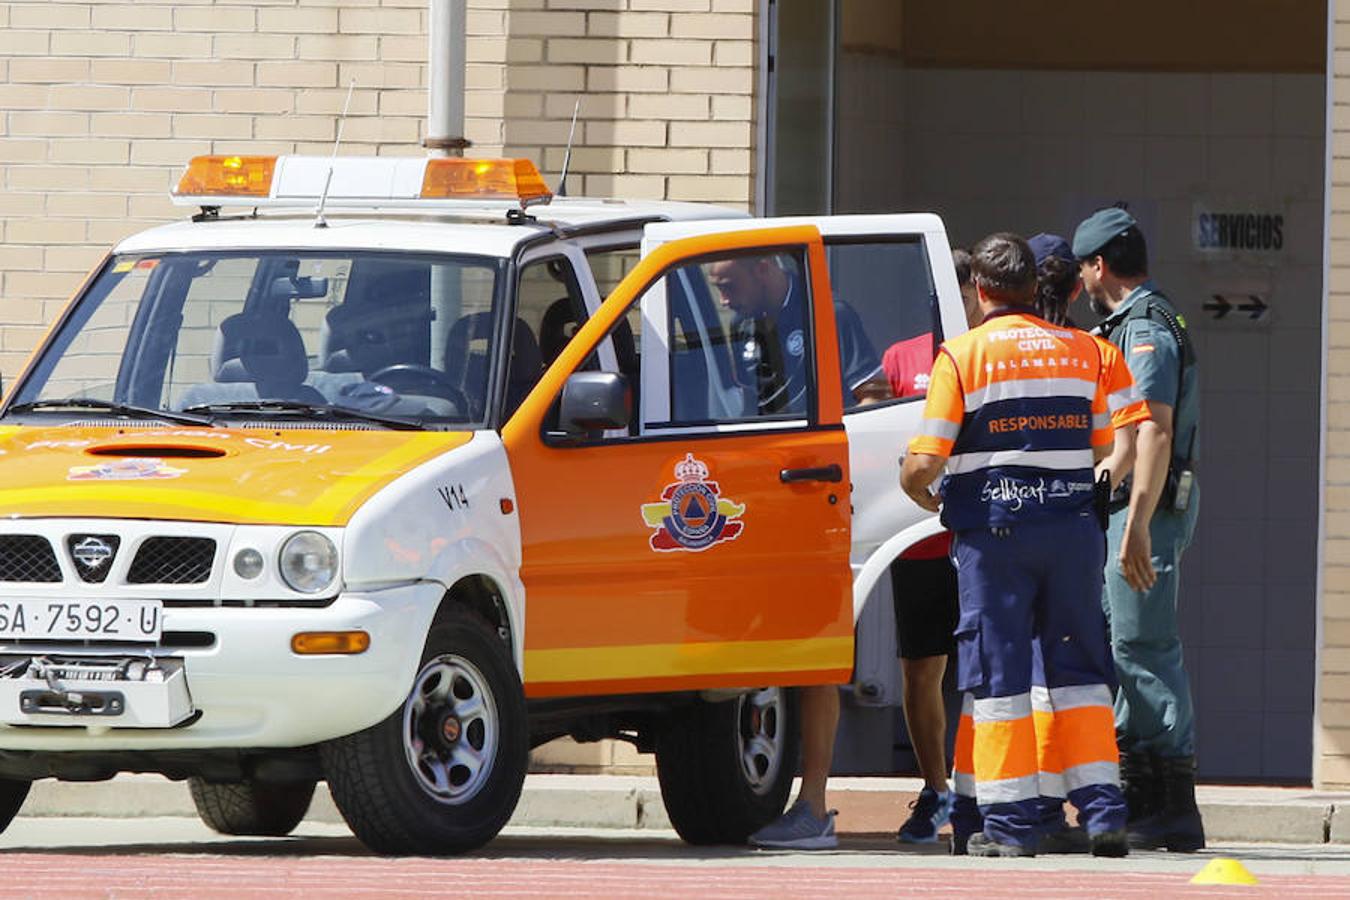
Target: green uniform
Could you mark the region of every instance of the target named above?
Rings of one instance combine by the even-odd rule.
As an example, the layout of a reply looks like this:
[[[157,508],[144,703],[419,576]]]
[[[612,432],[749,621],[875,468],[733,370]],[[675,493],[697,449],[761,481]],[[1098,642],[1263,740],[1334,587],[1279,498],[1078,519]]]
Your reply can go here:
[[[1109,620],[1113,652],[1120,687],[1115,704],[1116,727],[1122,751],[1150,752],[1167,758],[1194,755],[1193,706],[1177,623],[1177,610],[1181,555],[1191,541],[1199,508],[1199,483],[1193,484],[1186,509],[1176,510],[1172,492],[1166,489],[1149,524],[1153,565],[1158,577],[1152,589],[1140,592],[1128,586],[1117,565],[1128,513],[1123,509],[1113,512],[1108,529],[1108,560],[1103,604]],[[1198,365],[1170,326],[1165,312],[1184,329],[1174,309],[1149,281],[1134,290],[1100,328],[1119,347],[1144,399],[1173,406],[1172,473],[1179,473],[1195,462],[1198,452],[1199,402]]]

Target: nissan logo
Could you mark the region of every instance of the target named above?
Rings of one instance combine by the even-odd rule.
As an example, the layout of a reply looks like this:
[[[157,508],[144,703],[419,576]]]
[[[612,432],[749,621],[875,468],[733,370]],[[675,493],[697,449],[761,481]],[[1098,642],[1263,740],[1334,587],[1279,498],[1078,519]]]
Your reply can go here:
[[[113,557],[114,549],[108,542],[98,537],[89,536],[75,544],[71,549],[72,557],[85,568],[91,570],[97,569],[106,563]]]

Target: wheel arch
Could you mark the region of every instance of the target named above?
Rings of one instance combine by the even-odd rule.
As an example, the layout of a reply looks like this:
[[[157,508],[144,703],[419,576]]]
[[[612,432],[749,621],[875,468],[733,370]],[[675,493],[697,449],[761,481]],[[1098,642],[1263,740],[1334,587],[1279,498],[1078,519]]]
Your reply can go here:
[[[446,618],[450,610],[458,608],[468,609],[478,615],[492,628],[507,647],[518,673],[522,673],[518,631],[506,593],[496,579],[486,573],[464,574],[447,588],[433,617],[430,627],[434,627]]]
[[[442,550],[429,577],[445,587],[432,624],[451,606],[461,606],[476,612],[506,641],[518,673],[523,676],[524,589],[519,577],[518,565],[514,565],[490,543],[472,538],[456,542]]]
[[[853,583],[853,619],[856,627],[869,596],[875,588],[880,578],[887,574],[892,563],[908,549],[921,541],[941,533],[944,529],[936,517],[930,517],[904,529],[882,543],[859,565],[855,565]]]

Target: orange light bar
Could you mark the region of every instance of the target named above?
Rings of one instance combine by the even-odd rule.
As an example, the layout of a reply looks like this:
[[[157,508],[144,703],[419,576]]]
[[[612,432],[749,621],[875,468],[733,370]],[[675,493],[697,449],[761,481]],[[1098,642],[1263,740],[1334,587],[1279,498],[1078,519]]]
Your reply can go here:
[[[270,193],[276,161],[275,156],[199,156],[192,159],[179,182],[175,194],[185,196],[240,196],[267,197]]]
[[[476,198],[518,199],[523,203],[551,200],[552,195],[533,163],[526,159],[467,159],[450,157],[428,159],[420,196],[424,199],[451,199]]]
[[[353,655],[365,652],[370,647],[370,635],[363,631],[343,631],[339,632],[313,632],[297,633],[292,637],[291,646],[293,652],[300,655],[336,655],[340,654]]]

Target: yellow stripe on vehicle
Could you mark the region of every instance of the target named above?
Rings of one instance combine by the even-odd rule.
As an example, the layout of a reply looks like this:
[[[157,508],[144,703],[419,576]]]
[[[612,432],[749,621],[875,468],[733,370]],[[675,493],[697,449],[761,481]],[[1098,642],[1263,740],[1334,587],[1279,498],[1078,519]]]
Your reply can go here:
[[[853,667],[854,637],[849,636],[791,640],[658,644],[526,650],[524,654],[525,681],[532,682],[589,681],[708,674],[808,671]]]

